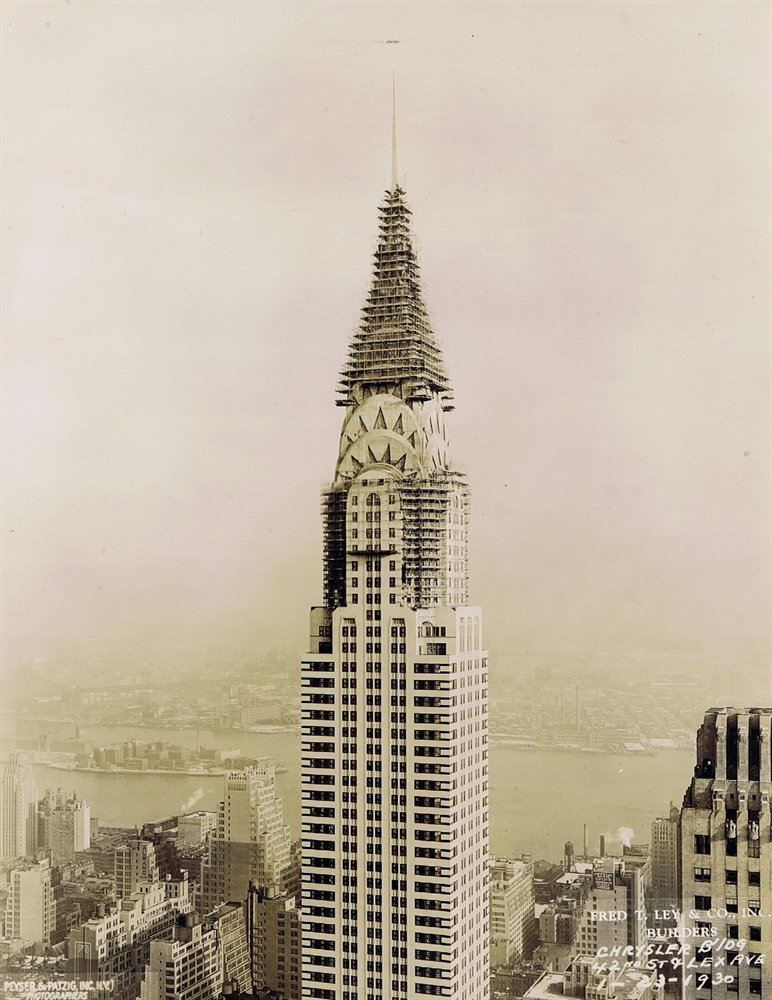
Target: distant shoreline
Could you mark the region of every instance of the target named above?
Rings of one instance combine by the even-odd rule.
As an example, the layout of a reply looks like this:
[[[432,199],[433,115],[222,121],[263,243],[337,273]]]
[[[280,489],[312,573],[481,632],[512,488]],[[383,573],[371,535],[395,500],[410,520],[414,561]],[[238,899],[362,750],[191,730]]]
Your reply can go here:
[[[209,769],[147,769],[124,768],[117,766],[109,768],[91,767],[85,767],[58,761],[38,760],[31,762],[36,765],[50,767],[69,772],[74,771],[89,774],[131,774],[163,776],[176,775],[184,777],[205,777],[210,776],[217,777],[228,776],[234,769],[215,768]],[[283,765],[274,767],[275,773],[287,773],[290,769]]]
[[[83,722],[70,718],[61,718],[33,717],[17,718],[13,711],[7,710],[0,713],[10,718],[15,722],[32,722],[41,724],[60,725],[70,725],[77,729],[102,728],[114,727],[132,729],[147,729],[173,732],[184,731],[197,731],[217,733],[266,733],[299,731],[300,723],[287,725],[277,724],[258,725],[251,727],[225,727],[193,724],[191,723],[172,725],[161,723],[108,722],[90,721]]]

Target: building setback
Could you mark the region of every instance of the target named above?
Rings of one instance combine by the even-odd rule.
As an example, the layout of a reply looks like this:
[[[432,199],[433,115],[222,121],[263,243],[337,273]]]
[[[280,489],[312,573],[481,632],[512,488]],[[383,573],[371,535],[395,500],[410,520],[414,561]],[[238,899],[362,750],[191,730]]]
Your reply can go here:
[[[75,980],[113,981],[111,996],[114,1000],[134,1000],[140,993],[143,971],[150,958],[150,945],[155,938],[170,936],[180,917],[191,912],[193,905],[190,895],[187,874],[178,879],[168,878],[162,882],[141,883],[132,895],[119,900],[117,905],[100,906],[96,916],[69,932],[67,972]]]
[[[292,841],[289,827],[284,824],[282,800],[276,796],[275,769],[269,759],[261,759],[257,766],[228,774],[225,785],[225,800],[219,804],[217,827],[210,833],[208,858],[202,866],[202,887],[199,911],[205,913],[228,901],[246,899],[251,880],[262,886],[270,886],[280,892],[285,890],[292,879]]]
[[[423,301],[409,226],[410,211],[395,174],[382,206],[372,281],[338,386],[344,415],[334,479],[323,491],[324,605],[311,610],[310,653],[302,663],[303,996],[323,1000],[406,1000],[420,994],[484,998],[489,992],[487,666],[480,608],[467,606],[468,485],[464,473],[450,460],[447,415],[453,408],[449,377]]]
[[[772,789],[772,709],[712,708],[706,714],[697,735],[697,762],[692,781],[686,792],[680,817],[680,879],[682,890],[682,923],[692,936],[696,932],[726,944],[714,960],[714,969],[699,969],[684,982],[683,1000],[702,997],[721,1000],[771,994],[772,974],[763,957],[772,955],[772,858],[770,800]]]

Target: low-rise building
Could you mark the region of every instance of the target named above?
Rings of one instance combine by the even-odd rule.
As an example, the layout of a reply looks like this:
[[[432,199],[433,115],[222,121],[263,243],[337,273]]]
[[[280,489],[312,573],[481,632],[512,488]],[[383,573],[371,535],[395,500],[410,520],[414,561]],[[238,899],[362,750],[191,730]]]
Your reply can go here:
[[[601,964],[594,956],[584,955],[575,957],[566,973],[564,979],[564,993],[569,996],[585,998],[583,1000],[662,1000],[664,990],[662,985],[658,985],[659,977],[650,971],[620,967],[615,969]]]
[[[219,932],[216,926],[203,924],[197,914],[189,913],[181,917],[173,929],[171,940],[156,940],[151,943],[149,957],[141,989],[141,1000],[218,1000],[222,993],[223,981],[222,952],[219,939]]]
[[[187,875],[183,873],[179,879],[168,878],[162,882],[141,883],[130,897],[121,899],[113,906],[100,906],[96,916],[70,932],[67,971],[73,979],[102,981],[113,980],[114,986],[112,1000],[135,1000],[140,991],[143,970],[150,957],[150,946],[153,940],[170,935],[180,916],[190,913],[193,908]]]
[[[631,857],[620,858],[607,857],[597,859],[592,871],[591,882],[572,946],[572,956],[597,953],[599,948],[631,947],[636,948],[644,943],[646,934],[645,893],[650,872],[649,858]]]
[[[217,829],[217,813],[213,811],[198,811],[193,813],[182,815],[178,819],[178,842],[190,845],[196,845],[204,843],[209,833]]]
[[[8,891],[5,915],[5,937],[32,944],[49,944],[55,927],[55,909],[53,885],[53,871],[48,860],[38,862],[23,862],[12,868],[8,875]]]

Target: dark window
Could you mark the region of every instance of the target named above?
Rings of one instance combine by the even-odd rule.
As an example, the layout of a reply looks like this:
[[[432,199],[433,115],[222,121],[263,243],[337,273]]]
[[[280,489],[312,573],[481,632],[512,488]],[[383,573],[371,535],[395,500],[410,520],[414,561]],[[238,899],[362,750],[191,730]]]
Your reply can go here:
[[[710,837],[707,835],[694,835],[694,853],[699,854],[710,854]]]
[[[729,869],[726,872],[726,884],[732,885],[736,885],[738,882],[738,875],[737,870]]]
[[[749,939],[753,941],[761,941],[761,926],[749,926]]]
[[[711,868],[703,868],[695,867],[694,872],[694,880],[698,882],[711,882]]]
[[[760,871],[748,871],[748,884],[755,886],[760,886]]]
[[[761,979],[750,978],[748,982],[749,993],[755,995],[762,995],[762,986]]]
[[[737,924],[728,924],[726,927],[726,934],[727,938],[734,939],[739,939],[739,928]]]
[[[711,910],[712,902],[711,896],[695,895],[695,908],[701,910]]]

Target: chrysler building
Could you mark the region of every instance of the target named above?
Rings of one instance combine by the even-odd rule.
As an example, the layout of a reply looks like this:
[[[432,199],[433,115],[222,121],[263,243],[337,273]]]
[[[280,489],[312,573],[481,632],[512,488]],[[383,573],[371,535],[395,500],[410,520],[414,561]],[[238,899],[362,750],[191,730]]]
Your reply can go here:
[[[393,164],[391,186],[381,206],[371,285],[341,375],[337,402],[344,414],[334,480],[323,489],[324,604],[311,610],[310,651],[302,664],[302,792],[303,838],[302,897],[303,996],[323,1000],[412,1000],[418,994],[480,1000],[489,993],[487,663],[480,608],[467,606],[469,492],[464,472],[450,460],[448,413],[453,409],[451,385],[423,298],[410,229],[410,212]]]

